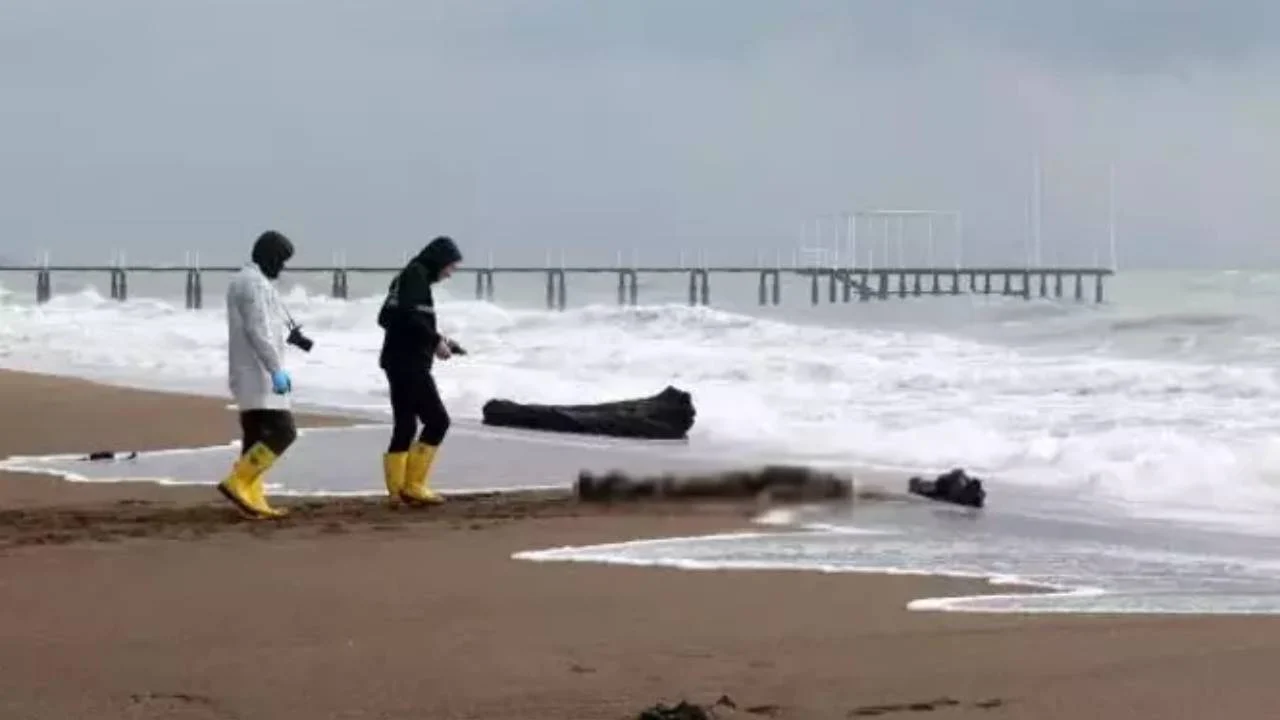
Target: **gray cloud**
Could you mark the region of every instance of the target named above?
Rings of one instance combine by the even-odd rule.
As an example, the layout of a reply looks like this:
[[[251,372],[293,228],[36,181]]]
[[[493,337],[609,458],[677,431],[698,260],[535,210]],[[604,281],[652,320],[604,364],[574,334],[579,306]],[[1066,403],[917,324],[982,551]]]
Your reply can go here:
[[[959,0],[953,3],[928,3],[977,38],[985,38],[1006,49],[1047,63],[1087,70],[1133,74],[1158,73],[1206,66],[1227,68],[1275,53],[1280,45],[1280,9],[1266,0],[1232,0],[1228,2],[1209,2],[1201,0],[1080,0],[1068,3],[1033,4],[1014,0]]]
[[[211,259],[235,259],[260,228],[273,225],[297,237],[306,257],[323,263],[335,249],[371,261],[395,260],[437,232],[453,232],[479,257],[538,262],[552,248],[585,260],[611,259],[617,249],[639,248],[653,262],[673,262],[680,247],[705,247],[718,259],[748,259],[759,250],[794,246],[804,218],[884,204],[955,209],[965,212],[974,256],[1006,260],[1022,258],[1031,152],[1038,147],[1045,167],[1045,237],[1060,259],[1090,260],[1105,234],[1106,167],[1116,163],[1126,257],[1144,263],[1238,263],[1280,259],[1267,235],[1276,205],[1271,181],[1280,164],[1268,134],[1276,125],[1276,12],[1267,3],[1077,2],[1060,7],[1002,0],[939,2],[592,2],[578,0],[339,3],[335,0],[142,1],[10,0],[0,23],[0,158],[0,233],[7,256],[47,247],[64,259],[103,260],[111,248],[127,248],[131,257],[173,260],[192,249]]]

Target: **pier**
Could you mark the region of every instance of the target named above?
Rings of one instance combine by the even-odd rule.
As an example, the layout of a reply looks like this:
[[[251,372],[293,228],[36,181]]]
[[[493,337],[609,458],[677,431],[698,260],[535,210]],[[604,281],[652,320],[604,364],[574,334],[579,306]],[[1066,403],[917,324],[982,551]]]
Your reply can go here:
[[[675,276],[687,279],[687,303],[692,306],[712,305],[712,276],[753,276],[758,280],[757,299],[759,306],[781,305],[784,275],[808,285],[807,302],[812,305],[879,301],[925,297],[990,296],[1105,302],[1105,280],[1117,273],[1114,199],[1109,196],[1108,212],[1109,265],[1100,262],[1101,247],[1095,247],[1094,266],[1043,266],[1038,214],[1030,231],[1022,264],[975,264],[965,249],[964,216],[958,211],[907,209],[866,209],[820,217],[804,224],[791,264],[784,264],[780,251],[771,263],[758,253],[754,265],[713,265],[699,251],[695,262],[685,263],[686,251],[674,267],[639,263],[637,248],[626,265],[621,250],[613,264],[566,266],[562,250],[557,264],[549,251],[544,265],[496,265],[491,254],[486,265],[461,266],[457,274],[474,276],[474,298],[494,302],[499,276],[532,276],[544,280],[546,309],[563,311],[567,305],[570,276],[611,276],[616,278],[616,304],[635,307],[640,301],[640,276]],[[64,265],[51,263],[47,252],[32,265],[0,265],[0,273],[33,273],[38,303],[48,302],[53,296],[53,273],[107,274],[111,298],[122,302],[129,298],[129,279],[134,274],[184,275],[186,308],[194,310],[204,308],[204,278],[211,274],[233,274],[240,266],[202,266],[198,254],[188,253],[182,265],[127,264],[123,253],[113,252],[107,265]],[[345,253],[334,253],[330,265],[288,266],[286,274],[327,277],[332,298],[348,300],[351,275],[391,276],[403,266],[347,265]]]
[[[576,267],[497,266],[459,269],[459,275],[473,274],[476,300],[494,301],[497,275],[532,275],[545,277],[546,307],[552,310],[566,309],[569,275],[614,275],[617,279],[617,303],[626,307],[639,304],[639,278],[643,275],[679,275],[688,277],[688,305],[705,307],[711,304],[712,275],[758,275],[758,305],[779,305],[782,301],[782,278],[784,274],[809,278],[809,304],[884,301],[895,298],[973,295],[1063,299],[1069,295],[1075,302],[1104,302],[1104,281],[1115,271],[1097,267],[1022,267],[1000,266],[958,267],[753,267],[749,266],[665,267],[580,266]],[[203,278],[209,274],[232,274],[240,269],[232,266],[154,265],[46,265],[0,265],[0,273],[28,273],[34,276],[37,302],[46,303],[52,298],[54,273],[101,273],[108,277],[111,298],[122,302],[129,298],[129,279],[132,274],[166,274],[185,276],[185,306],[193,311],[204,307]],[[348,299],[350,275],[357,274],[391,276],[400,267],[374,266],[302,266],[287,268],[288,275],[329,275],[332,298]]]

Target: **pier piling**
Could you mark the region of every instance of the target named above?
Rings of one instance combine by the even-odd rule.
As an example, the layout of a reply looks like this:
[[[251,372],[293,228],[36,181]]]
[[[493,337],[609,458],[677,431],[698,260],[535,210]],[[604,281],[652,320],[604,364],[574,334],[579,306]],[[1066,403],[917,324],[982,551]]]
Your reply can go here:
[[[45,269],[37,270],[36,277],[36,296],[37,302],[41,304],[49,302],[52,297],[52,286],[50,270]]]
[[[703,268],[695,268],[689,272],[689,306],[695,306],[699,305],[706,306],[710,304],[709,283],[709,273],[707,269]]]
[[[187,269],[185,291],[185,307],[190,310],[197,310],[202,309],[203,305],[202,277],[201,271],[195,268]]]
[[[565,311],[567,298],[566,291],[565,271],[561,269],[548,269],[546,279],[546,291],[547,309]]]
[[[332,273],[331,294],[332,298],[345,300],[349,298],[349,284],[347,270],[340,268],[335,268]]]
[[[492,301],[494,297],[494,275],[491,269],[481,269],[476,272],[475,300]]]
[[[627,305],[635,307],[638,303],[638,275],[633,269],[625,269],[618,271],[617,301],[619,306]]]
[[[781,287],[781,274],[780,270],[764,270],[759,272],[758,303],[762,306],[770,304],[776,306],[780,304],[781,296],[780,285]]]
[[[110,295],[111,299],[121,302],[128,300],[128,276],[126,271],[122,268],[117,267],[111,269],[109,273],[110,285]]]

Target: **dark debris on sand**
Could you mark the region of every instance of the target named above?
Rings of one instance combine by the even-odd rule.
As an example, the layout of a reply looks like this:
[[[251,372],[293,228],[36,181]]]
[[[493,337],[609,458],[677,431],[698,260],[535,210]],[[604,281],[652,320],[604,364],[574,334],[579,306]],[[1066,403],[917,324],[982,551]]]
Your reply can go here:
[[[683,700],[674,705],[656,704],[642,711],[634,720],[744,720],[748,718],[772,718],[781,716],[782,709],[779,705],[766,704],[741,707],[725,694],[714,703],[707,706],[693,704]],[[849,718],[870,717],[907,713],[911,714],[965,708],[984,710],[995,710],[1007,706],[1007,700],[995,698],[969,703],[965,703],[949,697],[941,697],[930,700],[887,704],[860,706],[847,711],[844,715]]]
[[[738,705],[727,696],[722,696],[717,702],[708,707],[692,704],[683,700],[673,706],[660,703],[644,710],[637,716],[635,720],[717,720],[721,718],[727,718],[737,715]]]

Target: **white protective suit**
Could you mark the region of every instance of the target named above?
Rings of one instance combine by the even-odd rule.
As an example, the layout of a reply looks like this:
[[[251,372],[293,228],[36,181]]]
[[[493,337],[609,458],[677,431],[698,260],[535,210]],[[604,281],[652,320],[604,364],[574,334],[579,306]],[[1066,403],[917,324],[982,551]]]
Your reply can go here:
[[[255,410],[290,410],[291,404],[288,396],[273,393],[271,375],[282,368],[289,326],[287,313],[274,285],[255,264],[249,263],[233,276],[227,289],[226,304],[228,331],[228,376],[229,388],[240,411]]]

